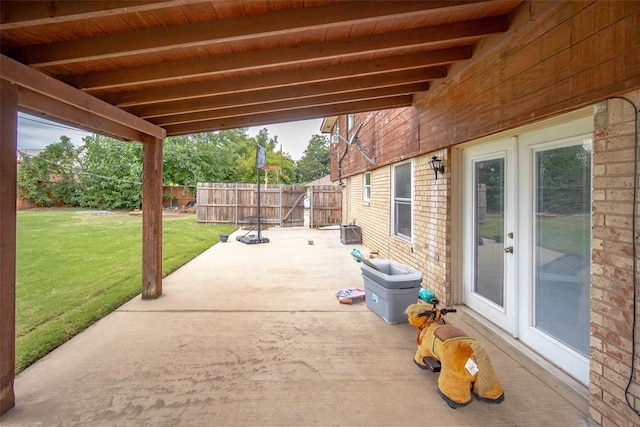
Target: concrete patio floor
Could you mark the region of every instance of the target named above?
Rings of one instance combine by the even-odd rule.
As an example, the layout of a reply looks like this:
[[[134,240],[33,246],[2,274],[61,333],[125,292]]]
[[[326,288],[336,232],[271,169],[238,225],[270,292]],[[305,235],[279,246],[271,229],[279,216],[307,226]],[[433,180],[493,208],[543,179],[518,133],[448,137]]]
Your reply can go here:
[[[263,230],[270,243],[254,245],[239,243],[233,234],[226,243],[219,243],[163,280],[163,296],[152,301],[135,298],[20,374],[15,380],[16,407],[0,419],[1,426],[416,426],[588,426],[584,396],[545,376],[546,369],[528,362],[519,352],[464,312],[448,315],[449,322],[467,330],[485,345],[505,390],[506,401],[498,406],[478,401],[456,410],[450,409],[436,392],[437,374],[420,370],[411,362],[415,351],[416,330],[407,324],[388,325],[361,302],[350,305],[339,304],[333,293],[338,288],[363,286],[359,266],[349,254],[353,247],[369,251],[361,245],[341,245],[338,230],[314,230],[298,228]]]

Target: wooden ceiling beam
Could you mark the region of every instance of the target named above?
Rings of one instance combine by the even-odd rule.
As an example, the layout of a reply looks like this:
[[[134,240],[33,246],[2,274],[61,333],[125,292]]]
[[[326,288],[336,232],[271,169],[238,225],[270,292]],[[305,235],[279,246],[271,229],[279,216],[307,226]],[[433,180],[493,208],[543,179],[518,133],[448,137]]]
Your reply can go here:
[[[123,125],[61,101],[23,87],[19,87],[19,103],[20,111],[60,123],[66,124],[74,127],[81,128],[86,131],[111,137],[123,141],[144,141],[145,135],[137,130]]]
[[[301,99],[325,94],[348,93],[359,90],[396,86],[411,83],[419,83],[432,80],[436,75],[440,78],[446,77],[447,71],[445,65],[432,70],[427,74],[421,69],[393,72],[318,83],[302,84],[289,87],[260,90],[185,100],[141,106],[132,107],[125,110],[135,115],[146,119],[169,115],[225,108],[232,106],[240,106],[258,104],[295,99]]]
[[[126,55],[139,55],[175,49],[191,48],[200,46],[244,40],[315,29],[329,29],[339,26],[421,15],[436,9],[459,6],[468,3],[459,1],[395,1],[391,2],[369,1],[343,2],[327,5],[283,10],[269,13],[230,19],[192,23],[165,28],[161,27],[97,37],[86,38],[56,43],[31,46],[21,49],[21,61],[33,67],[40,67],[88,61]]]
[[[309,83],[349,78],[366,75],[420,68],[424,70],[426,80],[431,72],[434,78],[440,78],[440,71],[434,73],[427,67],[448,64],[458,61],[470,59],[472,55],[471,47],[454,48],[373,59],[359,62],[353,61],[330,67],[313,67],[297,70],[272,72],[254,76],[223,79],[204,82],[192,83],[108,94],[99,96],[104,101],[119,107],[124,107],[216,95],[296,85],[300,82]]]
[[[10,0],[2,0],[2,6],[0,10],[0,30],[23,28],[49,24],[57,24],[66,22],[119,15],[123,13],[133,13],[186,4],[188,0],[122,0],[100,1],[41,1],[31,0],[27,2],[23,0],[14,1]]]
[[[216,120],[205,121],[186,124],[171,125],[166,127],[167,136],[174,136],[195,133],[248,127],[319,118],[360,112],[375,111],[412,106],[413,95],[402,95],[397,97],[384,98],[341,104],[328,105],[311,108],[303,108],[296,110],[291,110],[252,115],[239,116]]]
[[[241,106],[236,106],[220,109],[159,117],[153,119],[153,123],[162,127],[176,124],[210,120],[216,120],[238,116],[262,114],[280,111],[294,110],[302,108],[314,108],[320,106],[355,102],[388,97],[404,95],[427,91],[429,87],[429,82],[423,82],[396,86],[362,90],[344,93],[322,95],[299,99],[299,98],[281,101]]]
[[[0,55],[0,78],[8,81],[20,87],[39,94],[56,102],[59,106],[64,104],[76,107],[84,111],[88,114],[83,122],[77,123],[78,127],[85,129],[94,129],[93,127],[84,125],[81,123],[100,123],[102,119],[119,124],[145,135],[160,139],[164,138],[165,134],[163,129],[152,124],[123,110],[117,108],[100,100],[26,66],[4,55]],[[40,107],[35,102],[30,108],[45,115],[50,113],[49,109],[44,106]],[[121,135],[122,139],[128,139],[129,135]]]
[[[88,91],[100,89],[117,88],[146,83],[169,82],[179,78],[200,77],[246,70],[273,69],[293,64],[312,63],[328,59],[356,57],[366,53],[377,53],[391,52],[399,48],[418,47],[445,42],[460,41],[474,41],[479,37],[506,31],[508,27],[508,16],[493,17],[437,26],[425,27],[399,31],[390,34],[379,34],[351,39],[347,42],[343,40],[336,40],[299,46],[295,48],[285,47],[245,52],[220,56],[216,58],[208,57],[130,68],[64,76],[59,77],[74,87]]]

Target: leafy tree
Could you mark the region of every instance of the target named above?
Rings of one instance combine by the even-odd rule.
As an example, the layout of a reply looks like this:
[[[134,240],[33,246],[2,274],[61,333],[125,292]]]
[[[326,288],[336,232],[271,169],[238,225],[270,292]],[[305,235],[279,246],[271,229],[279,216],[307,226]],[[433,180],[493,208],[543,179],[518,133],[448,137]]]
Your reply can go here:
[[[81,206],[105,209],[132,209],[141,207],[142,199],[142,143],[123,142],[110,138],[98,135],[83,138],[84,143],[81,148],[80,161],[83,173],[80,179],[80,186],[83,191]]]
[[[22,197],[29,199],[39,206],[50,206],[56,204],[61,204],[73,206],[79,203],[76,173],[78,151],[66,136],[61,136],[59,141],[49,145],[35,157],[24,156],[18,172],[18,189]]]
[[[267,151],[267,161],[268,169],[265,173],[264,181],[268,179],[268,183],[279,184],[288,184],[296,182],[295,180],[296,176],[296,167],[295,162],[288,154],[281,151],[271,152]]]
[[[329,174],[330,170],[329,140],[326,136],[316,134],[310,139],[302,157],[296,164],[298,182],[308,183]]]
[[[141,207],[142,195],[142,144],[134,142],[126,143],[98,135],[84,138],[82,147],[75,148],[65,136],[59,143],[51,144],[38,157],[25,159],[19,171],[20,193],[43,207],[59,202],[65,204],[104,209],[131,209]],[[261,174],[262,180],[275,184],[296,182],[296,164],[288,154],[274,151],[278,145],[277,138],[269,137],[267,129],[262,129],[255,138],[248,136],[246,128],[166,138],[163,145],[163,183],[195,188],[197,182],[245,182],[254,183],[256,179],[255,157],[257,143],[266,148],[268,170]]]
[[[199,167],[198,181],[205,182],[233,182],[238,180],[237,177],[236,163],[238,156],[248,151],[256,143],[247,134],[247,130],[243,128],[237,129],[196,134],[191,136],[195,142],[198,153],[198,163]]]
[[[504,159],[489,159],[476,164],[477,183],[485,185],[486,205],[488,212],[495,214],[499,214],[503,212],[504,208],[504,186],[503,184],[505,171],[504,170]]]
[[[271,138],[269,137],[267,128],[262,128],[256,136],[255,138],[255,142],[260,145],[264,147],[268,152],[273,152],[277,145],[277,137]]]
[[[546,212],[560,214],[586,214],[590,212],[590,201],[591,149],[582,145],[574,145],[557,149],[541,151],[536,154],[538,168],[537,172],[538,186],[537,208],[539,212]]]
[[[193,135],[167,138],[164,143],[163,156],[163,179],[164,183],[183,185],[194,188],[197,182],[225,182],[232,181],[234,177],[234,169],[233,152],[224,148],[226,136],[218,133],[202,133]]]
[[[255,138],[248,138],[241,147],[238,147],[235,152],[237,153],[236,164],[236,182],[256,183],[257,177],[257,170],[255,166],[256,156],[256,146],[260,145],[266,149],[266,163],[268,168],[266,172],[261,172],[261,183],[268,179],[269,183],[277,184],[295,182],[295,163],[288,154],[278,151],[274,151],[278,145],[277,137],[273,138],[269,137],[267,128],[262,128]]]
[[[178,137],[170,137],[165,140],[163,146],[163,182],[172,185],[182,185],[195,187],[197,180],[197,172],[195,145],[190,141],[188,136],[182,136]]]

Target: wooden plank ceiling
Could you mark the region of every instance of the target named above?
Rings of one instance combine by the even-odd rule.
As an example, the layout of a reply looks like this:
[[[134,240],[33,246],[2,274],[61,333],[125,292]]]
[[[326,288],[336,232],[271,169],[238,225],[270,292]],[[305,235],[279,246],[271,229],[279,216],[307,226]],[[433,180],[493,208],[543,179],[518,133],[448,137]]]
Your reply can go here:
[[[434,80],[446,78],[451,64],[471,59],[475,45],[481,38],[505,32],[509,24],[509,15],[522,0],[472,1],[343,1],[321,0],[268,1],[264,0],[74,1],[2,1],[0,8],[0,54],[165,129],[168,136],[322,117],[412,105],[413,94],[427,91]],[[37,102],[21,103],[22,110],[102,133],[90,124]]]

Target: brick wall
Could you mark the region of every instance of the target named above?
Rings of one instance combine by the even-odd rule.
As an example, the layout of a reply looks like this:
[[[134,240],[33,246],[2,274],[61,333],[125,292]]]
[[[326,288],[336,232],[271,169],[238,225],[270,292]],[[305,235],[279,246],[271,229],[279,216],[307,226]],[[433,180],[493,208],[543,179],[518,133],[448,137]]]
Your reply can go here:
[[[350,146],[342,162],[342,177],[353,175],[355,171],[364,171],[412,157],[418,154],[419,148],[419,138],[417,110],[411,107],[355,114],[355,124],[365,123],[357,137],[361,144],[361,153],[356,146]],[[344,152],[344,140],[331,148],[331,180],[338,180],[338,169],[337,160]],[[352,132],[346,131],[346,116],[342,116],[338,119],[342,137],[349,140]],[[376,165],[372,165],[362,153],[371,158],[376,157]]]
[[[346,181],[346,187],[343,193],[343,206],[348,206],[343,216],[343,223],[349,223],[355,220],[357,225],[362,227],[363,244],[373,251],[377,251],[379,258],[390,259],[415,268],[423,272],[423,285],[432,289],[444,304],[451,300],[451,290],[448,285],[450,270],[449,266],[450,254],[448,238],[450,225],[449,181],[447,173],[435,180],[435,176],[428,163],[433,155],[437,155],[447,163],[447,150],[443,150],[412,159],[414,172],[414,201],[413,238],[411,243],[391,235],[391,183],[392,165],[382,167],[371,171],[371,197],[369,203],[362,199],[363,174],[351,176]]]
[[[190,202],[196,202],[196,196],[189,188],[182,186],[163,186],[163,207],[184,207]]]
[[[443,157],[447,166],[451,156],[448,147],[600,102],[595,120],[593,168],[593,221],[591,311],[592,348],[591,353],[590,408],[593,421],[604,426],[637,426],[640,419],[626,404],[625,389],[630,374],[633,280],[631,223],[632,219],[633,111],[620,100],[602,101],[611,95],[637,90],[627,95],[639,106],[640,58],[637,45],[640,38],[640,2],[626,1],[524,2],[513,17],[508,35],[489,38],[475,46],[473,59],[467,63],[451,66],[448,77],[417,97],[413,107],[356,116],[356,123],[369,119],[374,130],[363,129],[363,148],[375,151],[378,161],[375,169],[352,149],[345,158],[342,178],[350,176],[349,185],[362,186],[362,172],[372,170],[372,202],[367,206],[359,199],[344,200],[344,205],[363,228],[364,243],[386,257],[414,266],[425,274],[424,284],[432,288],[445,302],[450,296],[444,285],[450,280],[449,232],[451,217],[449,172],[435,183],[427,162],[434,153]],[[393,162],[414,158],[416,198],[413,245],[390,236],[390,175]],[[640,408],[640,385],[637,380],[631,387],[629,399],[636,408]],[[636,345],[636,368],[640,379],[640,346]]]
[[[632,202],[634,175],[634,119],[633,108],[626,102],[616,98],[598,104],[594,124],[593,163],[592,266],[591,283],[591,351],[590,412],[594,421],[604,426],[637,426],[640,419],[626,404],[625,390],[631,371],[632,356],[633,284],[632,224],[634,219]],[[636,409],[640,410],[640,345],[636,341],[636,378],[627,397]],[[640,90],[624,95],[640,107]],[[640,321],[636,328],[636,340],[640,340]],[[636,288],[636,297],[640,302],[640,295]],[[640,218],[636,216],[636,224]],[[640,239],[637,234],[636,243]]]
[[[450,207],[450,180],[446,169],[444,175],[439,175],[437,180],[428,163],[434,154],[442,159],[446,168],[450,165],[448,161],[449,157],[447,150],[441,150],[416,158],[415,207],[415,234],[414,241],[425,276],[425,283],[441,300],[445,305],[451,303],[450,268],[450,226],[451,222]]]
[[[356,123],[371,121],[362,131],[362,140],[367,149],[375,150],[379,166],[424,154],[571,111],[601,101],[611,95],[640,87],[640,52],[637,47],[640,36],[640,1],[560,1],[552,2],[524,1],[511,18],[509,33],[486,38],[475,46],[473,59],[450,67],[447,78],[433,83],[429,90],[416,95],[412,107],[356,115]],[[351,149],[343,163],[342,177],[350,176],[372,167]],[[341,117],[340,129],[346,129],[346,124]],[[336,179],[336,170],[332,168],[332,179]],[[332,150],[332,166],[336,156]]]
[[[16,208],[18,211],[32,209],[36,207],[34,203],[30,200],[18,197],[16,199]]]

